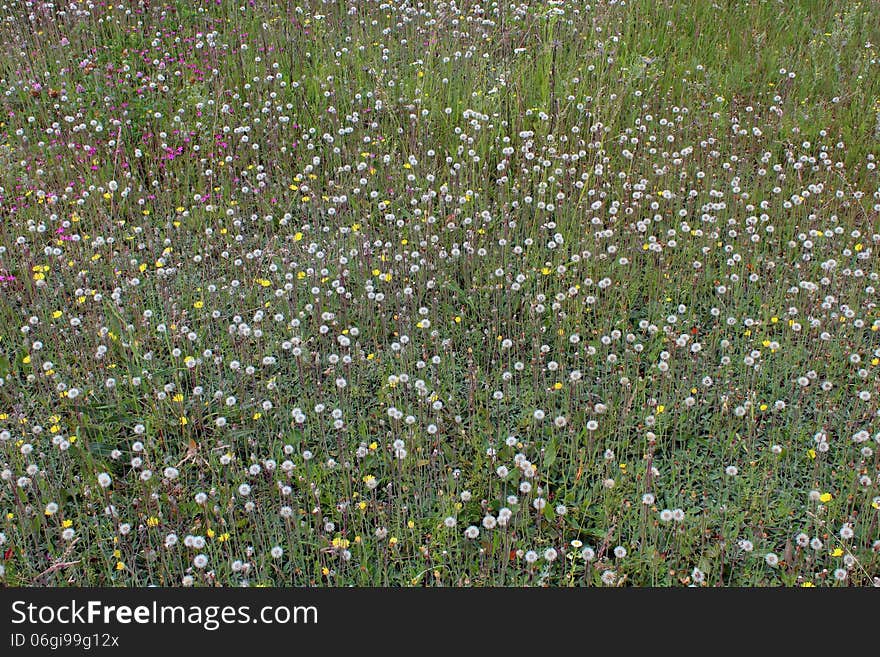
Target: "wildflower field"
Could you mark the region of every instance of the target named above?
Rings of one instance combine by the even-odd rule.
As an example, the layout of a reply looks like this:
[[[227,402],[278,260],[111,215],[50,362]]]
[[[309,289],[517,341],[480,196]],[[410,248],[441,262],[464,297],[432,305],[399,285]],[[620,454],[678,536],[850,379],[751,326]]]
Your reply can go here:
[[[880,8],[875,2],[623,0],[594,2],[162,0],[5,1],[0,18],[0,586],[880,586],[880,161]]]

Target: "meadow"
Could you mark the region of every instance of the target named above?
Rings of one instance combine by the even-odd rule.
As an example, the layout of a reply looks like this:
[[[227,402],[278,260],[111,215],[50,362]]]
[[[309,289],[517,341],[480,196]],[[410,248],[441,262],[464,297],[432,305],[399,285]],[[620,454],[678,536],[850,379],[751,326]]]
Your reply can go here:
[[[4,2],[0,18],[0,586],[880,586],[880,329],[877,254],[880,244],[880,9],[875,2],[627,0],[594,2],[162,0]]]

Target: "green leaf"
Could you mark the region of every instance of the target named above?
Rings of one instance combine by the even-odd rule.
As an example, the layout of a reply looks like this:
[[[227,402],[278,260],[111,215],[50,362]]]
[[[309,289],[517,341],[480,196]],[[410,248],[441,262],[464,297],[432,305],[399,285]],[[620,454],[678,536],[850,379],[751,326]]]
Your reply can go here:
[[[553,465],[556,460],[557,454],[557,448],[555,440],[551,440],[547,445],[544,450],[544,467],[549,469]]]

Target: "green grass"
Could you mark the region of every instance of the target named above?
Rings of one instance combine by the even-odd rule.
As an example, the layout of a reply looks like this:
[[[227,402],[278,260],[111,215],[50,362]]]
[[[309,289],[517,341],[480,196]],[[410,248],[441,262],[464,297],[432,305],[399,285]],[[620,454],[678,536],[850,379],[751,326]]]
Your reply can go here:
[[[11,586],[282,585],[524,586],[868,586],[880,579],[878,246],[880,242],[878,12],[873,3],[831,2],[424,3],[234,3],[225,1],[40,7],[7,7],[0,23],[0,287],[0,582]]]

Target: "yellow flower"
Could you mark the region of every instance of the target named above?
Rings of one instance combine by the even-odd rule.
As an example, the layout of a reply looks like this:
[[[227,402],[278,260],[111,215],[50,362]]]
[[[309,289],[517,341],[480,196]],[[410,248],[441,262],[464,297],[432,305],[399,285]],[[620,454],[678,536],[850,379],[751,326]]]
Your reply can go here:
[[[832,500],[832,496],[831,494],[826,492],[826,493],[821,494],[819,498],[822,503],[826,503]]]
[[[199,300],[199,301],[194,302],[193,306],[195,309],[199,309],[203,308],[204,305],[203,301]]]
[[[322,567],[321,571],[323,576],[329,576],[330,572],[329,568],[325,567]]]
[[[303,238],[303,233],[299,231],[295,233],[294,238],[293,238],[295,242],[301,241]]]
[[[59,310],[55,310],[52,314],[53,319],[57,319],[61,317],[63,315],[63,311]]]
[[[816,458],[816,451],[812,448],[807,451],[807,456],[808,454],[809,458],[814,459]]]
[[[208,538],[214,538],[216,533],[212,528],[208,528],[206,532]]]
[[[809,581],[806,581],[801,584],[801,587],[806,588],[811,588],[815,587],[815,584]]]
[[[656,412],[658,415],[663,413],[665,410],[665,406],[661,404],[656,407]]]
[[[119,560],[116,564],[116,570],[119,571],[125,570],[126,567],[124,563],[120,561]]]
[[[224,542],[228,541],[230,537],[230,533],[229,532],[225,532],[220,535],[217,537],[218,542]]]
[[[181,416],[179,419],[179,422],[181,426],[185,426],[188,424],[188,420],[185,416]]]
[[[838,557],[842,556],[844,552],[841,548],[835,548],[831,553],[832,558],[833,557]]]
[[[394,536],[392,536],[389,540],[389,546],[394,547],[398,542],[398,538]]]
[[[147,526],[150,527],[154,527],[158,526],[159,522],[159,521],[158,517],[152,516],[147,519]]]
[[[69,519],[65,519],[61,524],[63,529],[64,528],[68,528],[72,527],[73,523],[73,521]]]

